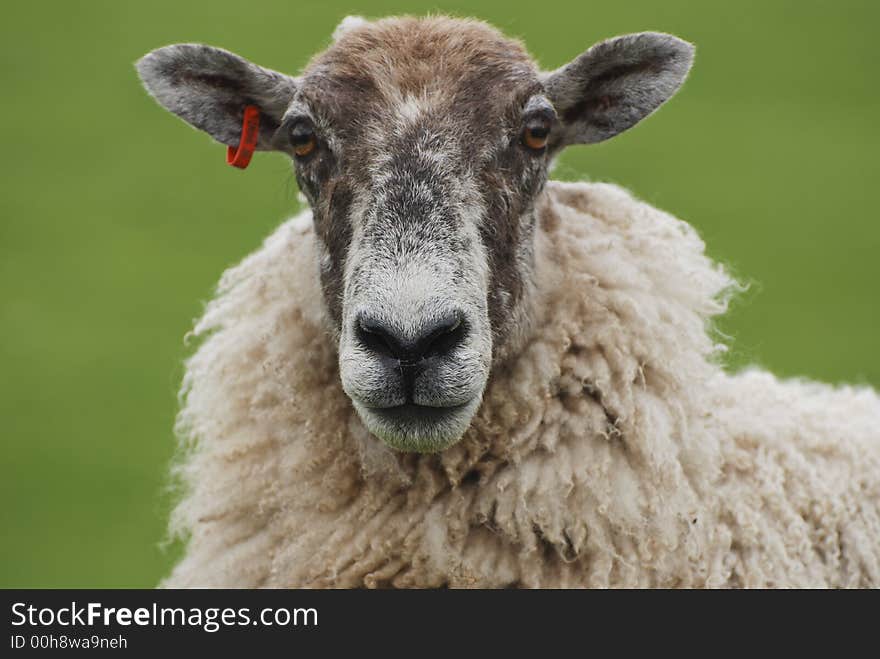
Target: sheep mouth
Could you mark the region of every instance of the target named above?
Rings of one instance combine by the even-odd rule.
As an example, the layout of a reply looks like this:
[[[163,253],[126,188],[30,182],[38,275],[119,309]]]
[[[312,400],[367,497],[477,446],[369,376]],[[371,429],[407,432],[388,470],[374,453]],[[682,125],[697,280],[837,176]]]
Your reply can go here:
[[[480,402],[480,396],[463,403],[445,407],[437,407],[408,403],[391,407],[368,407],[355,403],[358,413],[370,432],[392,448],[401,451],[425,453],[432,453],[444,450],[457,442],[468,428]]]
[[[468,403],[460,404],[444,407],[427,406],[414,403],[408,403],[397,406],[380,408],[371,408],[372,412],[378,416],[399,422],[408,423],[420,422],[427,423],[443,420],[451,415],[455,415],[467,407]]]

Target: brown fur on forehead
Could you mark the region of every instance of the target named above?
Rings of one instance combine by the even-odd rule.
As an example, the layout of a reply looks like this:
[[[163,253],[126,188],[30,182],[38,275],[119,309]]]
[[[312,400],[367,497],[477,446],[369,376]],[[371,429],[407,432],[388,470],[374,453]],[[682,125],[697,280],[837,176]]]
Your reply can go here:
[[[490,26],[479,21],[444,17],[415,18],[403,17],[385,19],[355,27],[347,31],[326,51],[315,58],[304,71],[304,86],[334,109],[342,111],[355,106],[366,112],[378,105],[385,105],[406,96],[446,99],[469,106],[485,106],[491,95],[485,93],[487,89],[520,91],[524,88],[533,89],[538,80],[536,67],[521,43],[506,37]]]

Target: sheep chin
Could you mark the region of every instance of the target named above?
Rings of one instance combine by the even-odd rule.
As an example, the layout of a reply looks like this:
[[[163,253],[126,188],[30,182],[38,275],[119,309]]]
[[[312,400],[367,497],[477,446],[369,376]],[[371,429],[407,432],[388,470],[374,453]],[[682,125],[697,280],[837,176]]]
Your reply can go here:
[[[467,430],[479,406],[481,400],[479,396],[463,404],[452,407],[428,407],[409,404],[391,408],[370,408],[353,400],[356,411],[369,432],[395,451],[423,453],[437,453],[449,448],[458,442]]]

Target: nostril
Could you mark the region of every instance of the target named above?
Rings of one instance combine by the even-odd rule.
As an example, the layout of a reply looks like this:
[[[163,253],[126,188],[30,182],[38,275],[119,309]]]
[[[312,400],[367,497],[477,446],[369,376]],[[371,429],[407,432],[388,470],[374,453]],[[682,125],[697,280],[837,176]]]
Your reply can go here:
[[[457,313],[443,319],[435,326],[429,329],[418,342],[418,350],[422,358],[433,356],[441,356],[449,353],[462,343],[466,335],[466,325],[460,314]]]
[[[403,351],[402,343],[393,330],[376,319],[363,316],[359,316],[355,328],[358,340],[368,349],[372,352],[394,358],[398,358]]]
[[[391,326],[369,315],[359,315],[355,327],[355,333],[358,340],[365,348],[376,354],[390,357],[405,363],[413,364],[429,357],[446,355],[463,343],[467,334],[467,325],[461,313],[455,312],[423,325],[415,335],[406,336]]]

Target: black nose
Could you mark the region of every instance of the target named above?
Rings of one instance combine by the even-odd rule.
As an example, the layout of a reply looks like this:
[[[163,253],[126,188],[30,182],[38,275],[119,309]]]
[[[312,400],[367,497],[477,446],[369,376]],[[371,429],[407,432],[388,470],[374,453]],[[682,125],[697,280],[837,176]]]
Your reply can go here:
[[[357,319],[355,329],[358,339],[365,347],[374,352],[398,360],[402,363],[413,364],[432,356],[442,356],[449,353],[464,341],[466,334],[466,325],[461,314],[456,311],[438,319],[427,322],[412,336],[407,336],[398,329],[367,314],[360,314]]]

